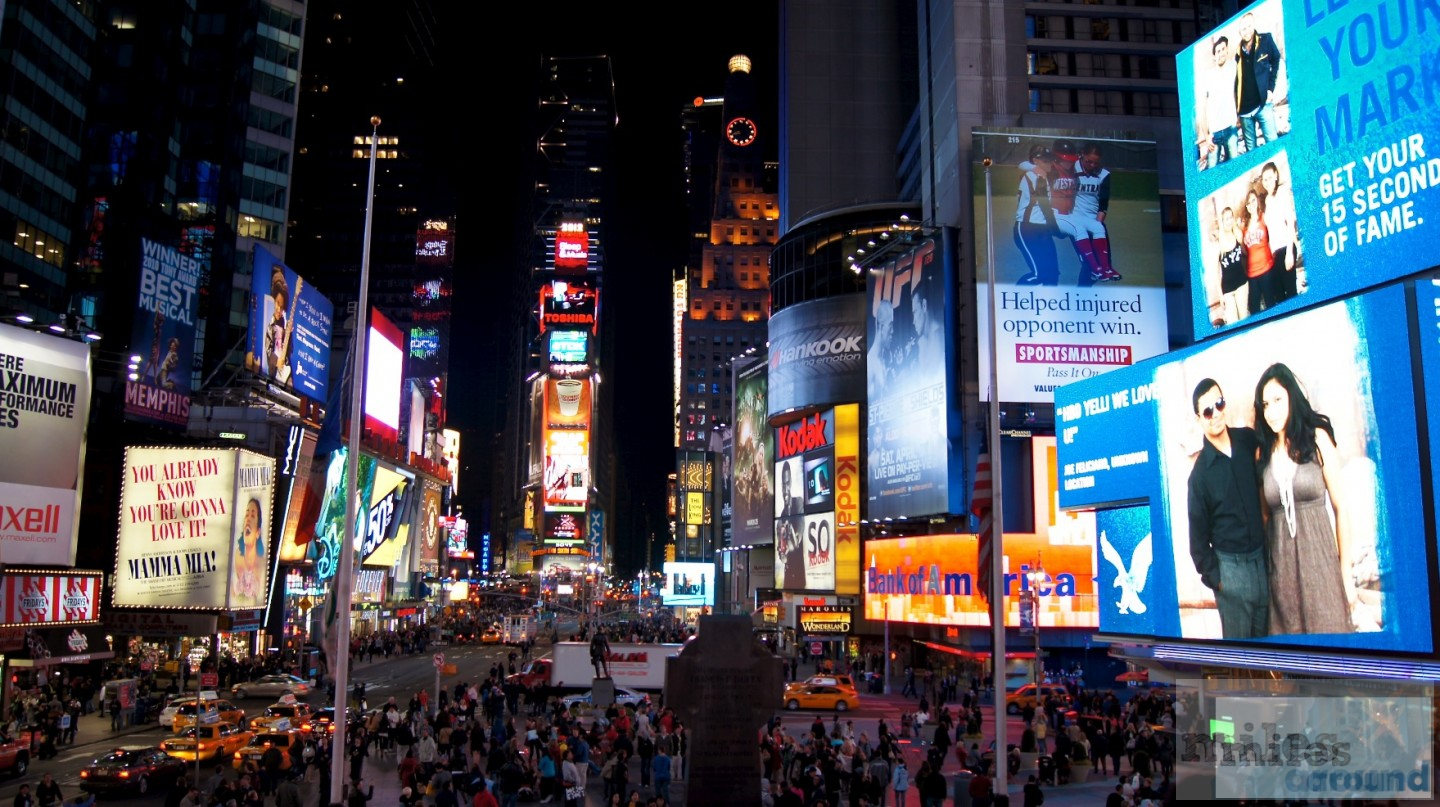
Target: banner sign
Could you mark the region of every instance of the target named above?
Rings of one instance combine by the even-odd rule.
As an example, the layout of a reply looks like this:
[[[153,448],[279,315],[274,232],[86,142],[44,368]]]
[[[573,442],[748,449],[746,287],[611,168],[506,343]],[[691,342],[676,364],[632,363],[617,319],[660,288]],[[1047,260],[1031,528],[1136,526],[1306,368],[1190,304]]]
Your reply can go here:
[[[1430,597],[1431,572],[1419,559],[1434,551],[1435,532],[1427,528],[1421,474],[1415,367],[1406,287],[1395,285],[1277,319],[1062,389],[1057,398],[1060,504],[1068,508],[1094,507],[1105,562],[1100,569],[1102,631],[1126,634],[1204,640],[1231,640],[1332,649],[1424,653],[1432,651],[1431,609],[1411,606]],[[1215,589],[1243,572],[1226,558],[1248,553],[1261,558],[1263,575],[1245,621],[1223,621]],[[1282,433],[1297,455],[1272,450]],[[1434,324],[1433,297],[1422,315],[1421,324]],[[1231,474],[1250,481],[1235,486]]]
[[[990,333],[987,235],[993,234],[997,308],[996,339],[1000,402],[1050,403],[1056,387],[1166,352],[1169,342],[1155,142],[1129,136],[1065,130],[1002,128],[973,131],[972,187],[975,213],[976,301],[978,333]],[[986,222],[986,158],[992,159],[993,226]],[[979,350],[979,379],[990,378],[990,351]],[[989,385],[981,382],[980,399],[991,400]]]
[[[1440,129],[1440,110],[1433,102],[1433,33],[1440,15],[1429,3],[1321,2],[1314,0],[1264,0],[1250,5],[1175,57],[1183,141],[1190,145],[1183,159],[1191,263],[1192,313],[1197,340],[1241,323],[1295,311],[1433,267],[1434,230],[1440,223],[1440,145],[1428,139]]]
[[[773,314],[769,321],[769,386],[768,413],[773,415],[805,407],[830,406],[863,400],[865,392],[865,297],[860,294],[843,294],[791,305]]]
[[[269,564],[268,527],[273,505],[275,460],[246,450],[167,447],[130,447],[126,449],[113,600],[117,606],[232,610],[265,606]]]
[[[103,575],[99,573],[22,573],[6,572],[0,575],[0,627],[96,622],[99,618],[99,606]]]
[[[0,562],[7,564],[73,566],[75,558],[81,483],[91,391],[90,346],[8,325],[0,325],[0,376],[6,390],[0,397],[0,470]]]
[[[106,629],[116,634],[161,638],[197,637],[214,635],[217,631],[217,616],[178,612],[130,611],[107,609],[102,622]]]
[[[131,341],[131,354],[142,357],[134,380],[127,378],[125,390],[125,414],[128,419],[181,429],[188,426],[192,378],[195,323],[202,269],[200,261],[174,248],[141,237],[140,283]]]
[[[733,385],[735,414],[732,510],[733,545],[765,544],[773,541],[774,497],[772,478],[774,459],[773,432],[768,424],[768,363],[758,359],[736,360]]]
[[[867,271],[867,431],[866,480],[867,514],[873,519],[912,517],[961,512],[962,486],[953,482],[961,478],[959,393],[956,384],[956,266],[955,230],[947,229]]]
[[[797,605],[796,610],[800,633],[808,635],[847,634],[852,631],[852,608],[848,606],[815,606]]]
[[[333,320],[333,304],[263,246],[255,246],[253,258],[253,289],[247,345],[246,368],[284,387],[313,399],[323,401],[327,399]]]
[[[991,606],[977,592],[978,538],[971,534],[945,534],[896,539],[872,539],[864,546],[868,565],[863,571],[866,618],[933,625],[989,627]],[[1049,627],[1095,628],[1099,623],[1096,600],[1094,536],[1051,533],[1048,538],[1032,534],[1004,534],[1006,625],[1019,626],[1021,594],[1035,589],[1040,595],[1040,626]],[[1028,573],[1043,565],[1047,580],[1036,587]]]

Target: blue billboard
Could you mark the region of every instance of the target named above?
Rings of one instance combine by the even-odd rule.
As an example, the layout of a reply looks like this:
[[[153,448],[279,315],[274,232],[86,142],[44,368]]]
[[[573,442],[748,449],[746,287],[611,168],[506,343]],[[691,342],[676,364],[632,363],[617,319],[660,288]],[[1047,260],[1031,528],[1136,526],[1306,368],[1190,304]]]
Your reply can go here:
[[[961,512],[960,501],[964,486],[959,484],[962,458],[956,377],[956,259],[955,230],[945,229],[878,265],[868,267],[865,318],[867,393],[866,515],[871,519],[909,517]]]
[[[331,302],[264,247],[254,248],[251,302],[246,360],[247,369],[305,396],[322,401],[326,400],[330,367],[333,307]]]
[[[184,430],[188,424],[194,366],[195,322],[199,296],[198,288],[204,268],[200,260],[179,249],[142,238],[137,311],[132,328],[131,355],[139,357],[126,381],[124,406],[126,419]]]
[[[1418,329],[1420,336],[1420,352],[1427,413],[1440,413],[1440,275],[1416,281],[1418,320]],[[1440,521],[1440,428],[1430,427],[1428,431],[1432,492],[1436,517]]]
[[[1405,286],[1395,285],[1289,316],[1056,390],[1060,507],[1098,509],[1101,631],[1201,640],[1240,639],[1265,643],[1340,649],[1428,653],[1433,647],[1429,608],[1404,607],[1403,600],[1428,602],[1430,542],[1425,529],[1418,454],[1419,440]]]
[[[1432,187],[1440,183],[1440,146],[1425,141],[1440,123],[1440,108],[1433,104],[1433,50],[1425,34],[1440,24],[1440,12],[1426,4],[1345,3],[1304,0],[1267,0],[1253,5],[1177,56],[1182,132],[1191,145],[1184,160],[1192,276],[1192,312],[1197,340],[1251,318],[1273,316],[1350,294],[1431,267],[1434,232],[1424,229],[1427,218],[1440,227],[1440,202]]]

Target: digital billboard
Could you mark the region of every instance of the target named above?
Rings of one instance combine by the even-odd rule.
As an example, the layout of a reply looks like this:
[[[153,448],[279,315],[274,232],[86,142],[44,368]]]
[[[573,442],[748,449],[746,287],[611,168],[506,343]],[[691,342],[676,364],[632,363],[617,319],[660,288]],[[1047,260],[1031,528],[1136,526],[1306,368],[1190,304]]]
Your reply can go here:
[[[266,604],[272,547],[268,546],[273,505],[275,460],[246,450],[167,447],[128,447],[125,452],[113,599],[119,607],[180,608],[235,610],[262,608]]]
[[[95,622],[100,618],[100,599],[104,576],[98,572],[89,573],[47,572],[6,572],[0,575],[0,627],[23,626],[29,627]]]
[[[449,530],[447,536],[447,556],[452,559],[473,559],[475,555],[468,545],[468,521],[462,517],[454,517],[450,522]]]
[[[1429,208],[1437,204],[1434,189],[1440,182],[1440,160],[1427,152],[1426,136],[1440,128],[1440,109],[1431,102],[1433,49],[1427,34],[1440,20],[1428,4],[1320,3],[1309,0],[1266,0],[1252,5],[1176,56],[1182,135],[1188,146],[1183,164],[1188,209],[1194,331],[1198,340],[1249,318],[1274,316],[1350,294],[1433,266],[1433,234],[1425,228]],[[1243,266],[1225,283],[1232,237],[1244,246]]]
[[[1166,352],[1169,343],[1165,291],[1156,149],[1154,142],[1127,134],[1043,129],[999,128],[972,131],[974,217],[978,333],[990,333],[988,255],[993,242],[996,304],[996,346],[1000,402],[1051,403],[1056,387]],[[978,353],[981,400],[990,400],[990,351],[982,346]],[[993,224],[986,222],[986,172],[981,160],[990,158]]]
[[[1206,640],[1226,639],[1350,650],[1428,652],[1433,648],[1429,608],[1405,608],[1402,597],[1428,601],[1429,583],[1429,544],[1422,511],[1411,344],[1405,287],[1396,285],[1263,323],[1102,377],[1065,387],[1057,398],[1061,502],[1067,508],[1096,507],[1101,550],[1102,629],[1123,633]]]
[[[0,325],[0,373],[6,390],[0,397],[0,453],[6,460],[0,464],[0,496],[6,516],[0,523],[0,561],[9,564],[72,566],[75,561],[84,456],[91,390],[90,344],[66,340],[9,325]]]
[[[841,294],[792,305],[772,314],[768,324],[769,346],[769,413],[773,415],[806,407],[828,406],[862,400],[865,392],[865,297],[860,294]]]
[[[562,222],[554,235],[553,266],[557,271],[568,273],[578,272],[582,274],[588,270],[590,244],[588,231],[584,222]]]
[[[776,586],[793,591],[834,591],[836,582],[836,536],[834,482],[836,426],[835,410],[826,410],[775,428],[776,457],[774,510],[775,529]]]
[[[140,358],[137,369],[130,371],[135,378],[126,378],[124,414],[128,419],[181,429],[188,427],[191,386],[194,367],[193,359],[195,324],[202,268],[199,261],[176,248],[141,238],[140,274],[137,307],[131,338],[131,354]]]
[[[661,598],[663,606],[714,606],[716,570],[714,563],[677,562],[665,562],[663,566],[664,575],[661,587]]]
[[[767,423],[768,365],[763,359],[736,360],[734,375],[734,432],[732,514],[733,545],[752,545],[771,542],[773,538],[774,500],[772,477],[774,462],[773,432]]]
[[[409,375],[414,378],[431,378],[444,375],[448,370],[448,357],[451,337],[450,328],[452,317],[452,281],[455,241],[455,233],[447,220],[429,220],[422,223],[417,231],[415,267],[415,279],[411,296],[411,322],[407,363]]]
[[[366,368],[364,401],[365,425],[375,434],[385,440],[398,440],[400,425],[400,411],[404,365],[404,337],[398,328],[379,310],[372,308],[366,351]]]
[[[542,333],[550,328],[563,327],[571,328],[582,327],[594,330],[598,314],[598,290],[594,284],[588,281],[554,279],[540,287],[540,324]]]
[[[945,534],[893,539],[871,539],[865,543],[864,608],[867,619],[951,626],[989,627],[990,606],[978,591],[978,537],[970,534]],[[1048,535],[1006,533],[1002,544],[1004,550],[1006,625],[1020,625],[1021,594],[1033,588],[1027,573],[1043,567],[1049,582],[1039,585],[1041,627],[1094,628],[1097,624],[1094,535],[1053,531]]]
[[[264,247],[256,246],[253,253],[253,289],[248,325],[246,368],[300,394],[321,401],[327,400],[333,320],[333,307],[331,301],[309,284]]]
[[[570,329],[554,329],[549,332],[549,361],[551,365],[584,364],[588,359],[589,331]]]
[[[439,549],[442,490],[439,484],[429,479],[424,479],[422,485],[422,497],[418,519],[419,538],[417,570],[424,574],[437,574],[440,568]]]
[[[1420,351],[1427,413],[1440,413],[1440,277],[1431,277],[1416,282]],[[1440,428],[1431,427],[1427,430],[1429,442],[1429,454],[1431,462],[1431,486],[1434,499],[1434,512],[1440,515],[1440,464]]]
[[[546,378],[544,386],[544,504],[546,512],[583,510],[588,501],[589,481],[589,430],[592,406],[592,391],[589,379],[562,379]]]
[[[534,377],[530,384],[529,406],[527,411],[530,426],[526,480],[528,485],[541,485],[545,463],[545,385],[548,380],[544,375]]]
[[[866,338],[867,404],[866,512],[873,520],[960,512],[962,486],[951,482],[960,478],[960,420],[956,382],[955,231],[946,229],[870,269],[867,274]]]
[[[370,501],[373,491],[377,464],[374,457],[361,453],[358,459],[357,480],[358,500],[348,494],[347,449],[342,447],[331,452],[325,475],[323,502],[314,528],[316,538],[311,554],[317,579],[322,582],[332,579],[338,571],[346,518],[346,503],[352,501]],[[355,521],[355,533],[348,544],[352,549],[356,547],[367,519],[357,511]]]
[[[544,517],[544,531],[539,548],[549,549],[559,547],[579,547],[585,544],[584,521],[581,514],[573,512],[563,512],[559,513],[547,513]]]
[[[277,497],[283,502],[282,525],[278,540],[279,561],[283,563],[300,563],[306,559],[309,535],[301,531],[301,522],[310,485],[317,433],[299,424],[293,424],[288,428],[284,451],[280,459],[278,472],[280,484],[277,488]],[[296,539],[302,536],[307,538],[303,544]]]

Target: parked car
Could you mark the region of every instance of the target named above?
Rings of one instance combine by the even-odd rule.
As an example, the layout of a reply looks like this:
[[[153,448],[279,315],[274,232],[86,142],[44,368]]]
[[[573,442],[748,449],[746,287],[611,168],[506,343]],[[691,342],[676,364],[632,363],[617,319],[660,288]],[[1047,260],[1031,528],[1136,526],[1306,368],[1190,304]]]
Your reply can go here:
[[[615,705],[637,707],[642,703],[648,702],[650,698],[645,694],[626,687],[615,686]],[[567,709],[579,706],[594,706],[593,689],[584,693],[567,696],[562,699],[562,703]]]
[[[190,761],[227,757],[246,745],[255,733],[229,721],[188,727],[175,737],[162,741],[160,749],[173,756]]]
[[[854,688],[835,685],[802,683],[789,683],[784,690],[783,703],[788,710],[809,709],[828,709],[841,712],[859,707],[858,694]]]
[[[244,699],[252,697],[280,697],[286,695],[306,696],[311,692],[312,686],[308,680],[289,674],[273,674],[263,676],[253,681],[236,684],[230,688],[232,696],[237,699]]]
[[[177,778],[189,769],[190,763],[151,746],[123,746],[115,748],[103,756],[95,759],[79,773],[81,790],[89,793],[102,794],[125,792],[143,796],[153,787],[172,787]]]
[[[1072,703],[1072,696],[1065,686],[1056,684],[1041,684],[1038,688],[1038,699],[1036,683],[1028,683],[1011,692],[1006,693],[1006,713],[1013,715],[1018,715],[1027,707],[1035,707],[1038,702],[1047,702],[1052,696],[1058,698],[1067,709]]]

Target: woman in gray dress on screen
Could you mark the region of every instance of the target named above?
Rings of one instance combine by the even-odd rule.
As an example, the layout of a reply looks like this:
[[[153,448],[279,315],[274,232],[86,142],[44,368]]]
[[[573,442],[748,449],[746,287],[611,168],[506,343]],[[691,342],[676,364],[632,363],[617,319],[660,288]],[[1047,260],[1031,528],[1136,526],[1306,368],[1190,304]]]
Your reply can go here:
[[[1349,633],[1355,630],[1351,615],[1352,587],[1346,584],[1344,571],[1351,566],[1340,488],[1342,465],[1330,418],[1313,410],[1295,374],[1285,365],[1277,362],[1264,370],[1255,391],[1256,426],[1261,440],[1261,475],[1271,582],[1270,633],[1275,634]]]

